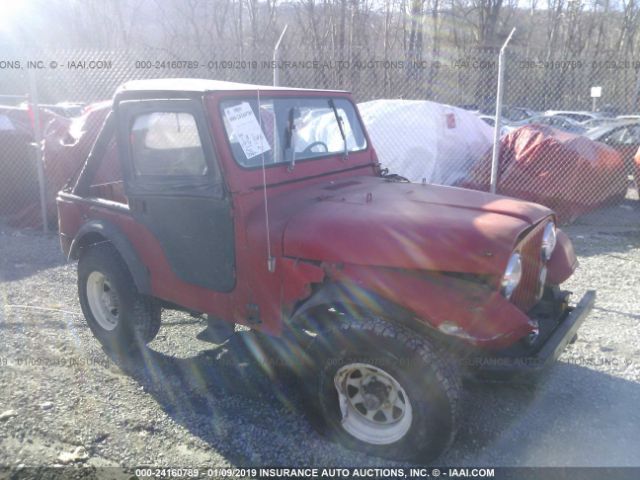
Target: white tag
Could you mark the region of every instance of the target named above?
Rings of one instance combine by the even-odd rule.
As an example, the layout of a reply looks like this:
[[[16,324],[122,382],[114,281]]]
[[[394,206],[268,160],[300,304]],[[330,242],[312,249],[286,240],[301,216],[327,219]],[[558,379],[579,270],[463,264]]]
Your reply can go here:
[[[225,115],[231,126],[233,135],[240,145],[247,159],[254,157],[270,150],[269,144],[251,107],[246,101],[235,106],[225,108]]]

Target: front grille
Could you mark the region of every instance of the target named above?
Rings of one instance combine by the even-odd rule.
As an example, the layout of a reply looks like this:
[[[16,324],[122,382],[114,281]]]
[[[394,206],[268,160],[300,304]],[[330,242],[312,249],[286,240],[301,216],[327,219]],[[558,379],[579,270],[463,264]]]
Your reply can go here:
[[[520,252],[522,264],[522,278],[518,286],[512,294],[511,301],[522,310],[526,312],[534,306],[538,300],[538,294],[540,290],[539,284],[539,276],[543,263],[541,251],[542,239],[545,227],[547,222],[543,221],[532,229],[521,241],[518,248]]]

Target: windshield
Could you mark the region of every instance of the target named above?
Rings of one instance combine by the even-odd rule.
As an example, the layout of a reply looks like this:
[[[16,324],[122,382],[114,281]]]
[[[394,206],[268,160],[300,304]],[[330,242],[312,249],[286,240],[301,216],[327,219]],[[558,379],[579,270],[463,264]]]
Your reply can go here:
[[[341,154],[346,156],[350,153],[364,150],[367,146],[365,137],[354,107],[350,101],[342,98],[305,97],[287,98],[261,98],[259,109],[257,97],[228,100],[221,103],[221,112],[227,137],[235,160],[243,167],[254,167],[261,166],[263,162],[266,166],[287,163],[293,166],[296,162]]]

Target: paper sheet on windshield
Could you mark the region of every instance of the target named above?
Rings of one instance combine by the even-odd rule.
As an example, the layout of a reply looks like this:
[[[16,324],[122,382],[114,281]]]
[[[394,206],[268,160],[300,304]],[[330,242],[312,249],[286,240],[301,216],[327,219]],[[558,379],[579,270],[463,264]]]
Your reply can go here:
[[[251,107],[246,101],[237,105],[231,107],[225,108],[225,115],[231,127],[234,138],[240,145],[247,159],[257,156],[270,150],[269,144]]]

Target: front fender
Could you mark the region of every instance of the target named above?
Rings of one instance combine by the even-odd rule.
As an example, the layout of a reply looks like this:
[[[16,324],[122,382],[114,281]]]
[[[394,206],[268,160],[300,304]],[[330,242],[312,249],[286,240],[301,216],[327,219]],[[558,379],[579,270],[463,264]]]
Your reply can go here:
[[[341,310],[351,313],[355,310],[361,310],[389,318],[399,319],[412,317],[411,312],[373,292],[364,290],[352,284],[331,282],[325,284],[301,305],[296,309],[292,316],[293,324],[312,326],[316,319],[311,313],[320,307],[337,307]]]
[[[491,287],[467,279],[435,272],[421,272],[350,265],[335,270],[329,275],[333,281],[341,285],[339,292],[343,298],[356,299],[356,304],[394,320],[394,315],[408,315],[411,320],[420,322],[426,326],[447,333],[441,326],[456,326],[459,330],[456,336],[466,342],[482,348],[496,349],[508,347],[532,331],[528,316]]]
[[[557,244],[551,258],[547,264],[547,283],[554,285],[559,285],[568,279],[573,273],[578,265],[578,261],[571,241],[566,233],[557,228]]]

